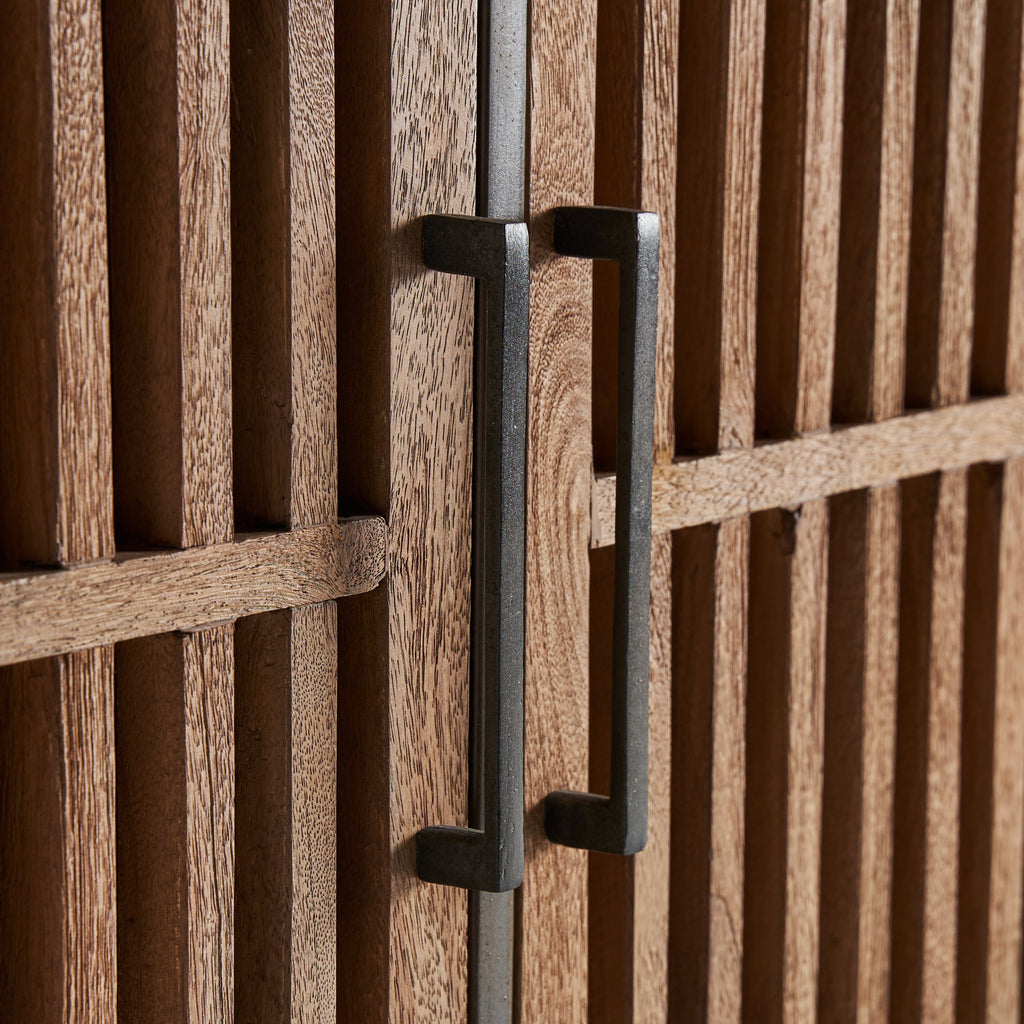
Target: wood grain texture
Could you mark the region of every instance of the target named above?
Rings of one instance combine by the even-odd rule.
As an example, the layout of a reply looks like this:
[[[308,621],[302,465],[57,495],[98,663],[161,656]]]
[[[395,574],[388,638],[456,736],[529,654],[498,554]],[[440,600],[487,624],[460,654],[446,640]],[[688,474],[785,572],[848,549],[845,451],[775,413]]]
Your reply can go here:
[[[100,6],[95,0],[71,0],[45,7],[19,0],[6,5],[0,17],[0,92],[4,97],[0,128],[6,155],[0,173],[0,231],[19,243],[0,269],[0,304],[4,308],[0,368],[10,394],[0,409],[0,468],[7,482],[0,497],[0,559],[9,563],[69,563],[108,556],[113,550],[107,241]]]
[[[237,768],[236,1021],[320,1022],[336,1020],[336,934],[337,614],[334,602],[240,620],[235,631],[238,764]]]
[[[282,534],[260,535],[232,543],[178,552],[123,554],[111,561],[58,572],[25,572],[0,575],[0,665],[180,629],[192,629],[207,624],[276,609],[315,603],[373,590],[385,576],[386,532],[382,519],[358,518]]]
[[[842,157],[843,78],[846,26],[845,5],[837,0],[776,1],[767,5],[766,25],[762,183],[758,243],[756,422],[759,435],[780,436],[822,429],[829,424],[835,322]]]
[[[744,808],[746,755],[747,591],[750,520],[744,518],[684,531],[673,536],[673,605],[672,808],[668,1019],[675,1021],[739,1021],[742,985]]]
[[[236,525],[243,530],[266,524],[300,526],[329,521],[337,506],[336,315],[334,81],[334,6],[319,0],[294,0],[290,2],[234,3],[231,14],[233,91],[232,146],[232,202],[233,390]]]
[[[1021,128],[1020,110],[1022,26],[1022,5],[1016,0],[995,0],[987,5],[984,51],[984,78],[982,88],[980,159],[978,171],[977,244],[975,280],[975,317],[971,363],[971,394],[998,394],[1020,390],[1022,334],[1011,323],[1020,288],[1014,251],[1022,231],[1020,220],[1020,193],[1024,180],[1018,179],[1017,158]]]
[[[915,129],[914,180],[908,310],[906,401],[909,406],[943,406],[965,401],[969,392],[974,301],[982,74],[985,37],[985,4],[980,0],[956,0],[951,4],[922,5]]]
[[[892,796],[895,750],[898,625],[900,509],[898,486],[890,485],[876,490],[852,492],[830,501],[829,577],[827,634],[821,900],[821,967],[817,1011],[821,1021],[869,1021],[886,1019],[889,997],[890,927],[892,844]]]
[[[1022,69],[1017,86],[1017,119],[1015,135],[1015,150],[1013,200],[1013,231],[1009,256],[1011,261],[1008,320],[1007,326],[1008,348],[1006,357],[1005,388],[1010,394],[1024,389],[1024,290],[1022,286],[1024,262],[1024,118],[1020,115],[1024,107],[1024,57],[1019,63]],[[1024,51],[1024,18],[1022,18],[1020,46]]]
[[[462,0],[437,8],[424,35],[422,5],[402,0],[391,12],[392,50],[404,56],[391,67],[391,166],[390,443],[388,689],[390,716],[390,997],[386,996],[391,1021],[462,1020],[466,1013],[467,906],[464,891],[420,882],[415,875],[413,836],[423,826],[468,823],[469,635],[470,588],[473,283],[469,279],[425,271],[419,256],[420,235],[412,220],[426,213],[472,214],[475,200],[477,21],[475,4]]]
[[[0,831],[3,853],[0,870],[0,944],[5,966],[0,983],[0,998],[11,1019],[44,1022],[98,1022],[114,1020],[117,987],[114,822],[114,685],[112,648],[103,648],[52,659],[23,663],[0,670],[0,753],[3,783],[0,793]]]
[[[1024,401],[1012,395],[918,413],[883,422],[850,427],[826,433],[655,467],[653,489],[653,529],[660,532],[729,518],[888,483],[941,470],[951,470],[984,461],[1001,461],[1024,452]],[[595,481],[593,492],[592,545],[610,544],[614,536],[615,476],[603,476]]]
[[[913,176],[914,105],[917,63],[919,0],[877,0],[848,6],[843,161],[833,409],[833,422],[862,422],[894,417],[902,411],[909,243]]]
[[[116,651],[119,815],[117,824],[118,892],[118,1013],[120,1018],[228,1024],[234,1017],[234,798],[235,764],[232,624],[188,634],[167,634],[120,644]]]
[[[1024,805],[1024,695],[1021,691],[1022,594],[1020,584],[1022,506],[1024,474],[1020,458],[1001,466],[983,465],[970,469],[965,614],[964,678],[970,697],[963,702],[957,982],[957,1019],[1008,1020],[1020,1017],[1021,883],[1024,862],[1022,812]]]
[[[674,286],[681,315],[678,322],[675,385],[676,449],[681,452],[709,452],[753,443],[754,376],[757,287],[758,220],[766,5],[764,0],[738,0],[714,6],[686,0],[680,10],[678,201],[679,248]]]
[[[819,918],[819,896],[826,643],[826,610],[829,509],[825,501],[806,503],[795,511],[779,510],[754,516],[751,521],[748,690],[746,729],[747,762],[742,1013],[745,1022],[813,1020],[817,1003]]]
[[[543,800],[550,791],[588,789],[588,493],[592,477],[591,404],[588,391],[592,322],[591,265],[581,260],[557,258],[552,250],[552,208],[558,205],[592,205],[594,180],[596,1],[588,0],[571,6],[545,0],[531,6],[531,117],[529,129],[528,221],[531,239],[531,267],[526,560],[525,741],[526,865],[520,901],[520,983],[518,1015],[524,1021],[552,1019],[577,1024],[587,1020],[587,854],[547,842],[543,826]]]
[[[960,783],[961,688],[963,656],[964,557],[966,541],[967,471],[959,470],[905,481],[902,487],[899,680],[898,684],[896,777],[894,794],[893,947],[890,1013],[894,1020],[952,1021],[955,1011]]]
[[[107,113],[115,511],[118,536],[177,547],[228,541],[233,529],[231,485],[230,149],[228,1],[167,0],[146,4],[115,0],[104,5],[104,61]]]

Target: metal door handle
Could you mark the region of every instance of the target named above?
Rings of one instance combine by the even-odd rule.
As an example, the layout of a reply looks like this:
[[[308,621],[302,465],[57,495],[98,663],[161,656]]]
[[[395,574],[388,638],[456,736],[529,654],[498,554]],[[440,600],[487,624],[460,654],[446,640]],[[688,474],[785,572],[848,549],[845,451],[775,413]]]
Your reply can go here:
[[[478,278],[484,285],[483,302],[476,307],[485,311],[483,330],[478,329],[474,365],[474,455],[471,650],[471,684],[475,699],[483,702],[483,828],[437,826],[421,829],[416,837],[416,870],[422,880],[492,892],[515,890],[522,882],[524,862],[523,805],[523,726],[525,487],[529,294],[529,242],[526,224],[484,218],[434,215],[422,221],[422,254],[424,263],[434,270]]]
[[[560,254],[590,259],[614,259],[620,262],[620,293],[618,358],[614,615],[613,636],[611,777],[610,796],[562,791],[550,793],[545,800],[545,828],[550,841],[569,846],[617,854],[633,854],[646,845],[648,804],[648,721],[651,504],[658,291],[659,224],[656,214],[623,209],[568,207],[554,210],[554,250]]]

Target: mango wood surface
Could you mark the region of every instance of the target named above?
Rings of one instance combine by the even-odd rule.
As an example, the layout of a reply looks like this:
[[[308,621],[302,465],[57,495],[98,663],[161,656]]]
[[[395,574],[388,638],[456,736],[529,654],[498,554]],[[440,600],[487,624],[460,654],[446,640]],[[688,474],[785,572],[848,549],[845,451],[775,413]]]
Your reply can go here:
[[[957,976],[957,1012],[959,1019],[1004,1020],[1020,1018],[1021,881],[1024,870],[1024,834],[1019,823],[1024,800],[1024,698],[1021,666],[1024,596],[1021,592],[1022,464],[1019,458],[1002,465],[973,466],[969,478],[964,664],[966,686],[963,710]]]
[[[234,1018],[234,830],[235,746],[232,624],[197,632],[144,638],[119,645],[116,652],[117,692],[116,714],[117,758],[118,1017],[122,1020],[156,1020],[229,1024]]]
[[[552,208],[561,205],[592,205],[594,178],[596,1],[589,0],[570,6],[545,0],[531,6],[531,32],[528,212],[531,246],[531,265],[526,564],[525,739],[526,866],[520,901],[520,985],[518,1013],[523,1021],[557,1019],[568,1024],[582,1024],[587,1018],[587,854],[548,842],[543,827],[543,799],[554,790],[588,791],[588,625],[589,571],[586,514],[592,469],[590,377],[592,313],[591,265],[586,261],[556,256],[552,250]]]
[[[231,338],[229,53],[228,0],[161,0],[140,4],[132,0],[115,0],[104,5],[104,68],[107,108],[107,187],[109,222],[115,505],[117,538],[181,547],[228,541],[233,533],[231,434]]]
[[[382,520],[368,516],[286,533],[260,535],[233,543],[171,552],[118,555],[112,562],[99,562],[64,571],[30,571],[0,576],[0,665],[178,629],[187,629],[260,612],[314,603],[373,590],[380,582],[385,572],[386,530]]]
[[[1016,395],[974,401],[944,409],[909,414],[892,420],[823,432],[794,439],[654,467],[653,518],[655,533],[697,525],[884,484],[940,470],[950,470],[985,461],[998,462],[1024,452],[1024,397]],[[593,547],[611,543],[614,536],[614,476],[602,476],[593,483]]]

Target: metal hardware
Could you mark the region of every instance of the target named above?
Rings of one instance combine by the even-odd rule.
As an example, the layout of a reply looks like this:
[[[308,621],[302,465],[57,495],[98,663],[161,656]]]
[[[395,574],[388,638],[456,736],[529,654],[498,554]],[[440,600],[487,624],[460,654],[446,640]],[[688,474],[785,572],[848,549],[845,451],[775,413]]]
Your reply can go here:
[[[618,356],[614,621],[613,634],[611,796],[562,791],[550,793],[545,800],[545,829],[550,840],[564,845],[616,854],[633,854],[646,844],[648,800],[648,722],[651,502],[658,290],[658,217],[652,213],[601,207],[557,208],[554,217],[554,250],[563,255],[592,259],[612,259],[620,262],[620,295]]]
[[[423,262],[434,270],[478,278],[484,285],[482,329],[477,331],[474,382],[474,481],[471,687],[479,691],[484,708],[482,820],[480,828],[437,826],[422,829],[416,836],[417,873],[422,880],[492,892],[507,892],[522,884],[524,857],[523,814],[523,716],[525,485],[529,254],[526,224],[464,216],[427,216],[422,223]]]

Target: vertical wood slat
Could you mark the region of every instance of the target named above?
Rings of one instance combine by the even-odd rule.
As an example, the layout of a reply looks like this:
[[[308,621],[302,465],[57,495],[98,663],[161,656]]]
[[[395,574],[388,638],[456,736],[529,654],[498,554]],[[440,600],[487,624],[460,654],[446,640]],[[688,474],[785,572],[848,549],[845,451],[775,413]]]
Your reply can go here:
[[[0,231],[13,241],[0,274],[2,376],[8,392],[0,408],[0,464],[5,482],[0,503],[0,558],[6,561],[71,564],[113,554],[108,294],[100,6],[88,0],[52,4],[12,3],[0,11],[0,129],[6,155],[0,166]],[[114,1020],[117,982],[114,823],[113,658],[109,647],[8,668],[3,671],[0,819],[0,947],[3,957],[0,1003],[18,1019],[76,1022]]]
[[[117,647],[118,825],[118,1012],[120,1019],[150,1019],[227,1024],[233,1021],[234,853],[234,713],[232,624],[187,634],[170,634],[125,642]]]
[[[739,1020],[742,985],[745,794],[749,520],[741,519],[680,534],[674,545],[672,840],[669,973],[669,1015],[672,1020]],[[687,369],[675,376],[676,449],[710,451],[753,445],[754,436],[754,355],[758,280],[757,263],[766,5],[762,0],[739,0],[712,10],[703,4],[684,3],[680,16],[680,78],[677,289],[679,309],[687,311],[676,326],[677,363]],[[707,178],[715,181],[713,203],[703,201]],[[709,251],[718,254],[714,261],[700,257]],[[713,102],[705,94],[711,82]]]
[[[748,697],[743,1016],[748,1021],[812,1020],[818,996],[820,845],[821,841],[829,511],[827,501],[812,501],[795,511],[778,510],[753,517],[751,531]],[[759,252],[756,418],[759,431],[775,436],[825,429],[830,423],[839,251],[839,223],[846,30],[846,4],[816,0],[800,4],[769,3],[766,22],[764,127]]]
[[[656,458],[669,459],[673,453],[672,390],[675,254],[675,198],[678,11],[673,3],[639,4],[605,0],[597,5],[594,203],[656,211],[660,225],[660,275],[654,441]],[[590,1024],[605,1020],[658,1020],[667,1017],[667,977],[671,746],[671,541],[668,537],[654,540],[651,585],[652,598],[648,760],[648,842],[643,852],[629,859],[592,853],[588,866],[588,995]],[[618,267],[600,260],[593,265],[592,407],[595,468],[613,468],[616,444],[618,333]],[[590,619],[590,791],[607,793],[609,761],[613,562],[610,548],[605,555],[591,554]]]
[[[673,540],[673,613],[672,798],[669,1011],[670,1020],[739,1021],[743,948],[743,873],[747,651],[747,593],[750,519],[740,518],[715,526],[699,527],[677,533]]]
[[[115,518],[118,534],[145,542],[184,547],[229,540],[233,531],[231,487],[230,200],[229,52],[228,1],[170,0],[140,5],[128,0],[114,0],[104,5],[104,62],[106,86],[111,297],[111,334],[114,435]]]
[[[892,844],[892,793],[895,759],[900,517],[899,488],[893,486],[833,499],[830,546],[821,896],[819,1014],[821,1020],[865,1021],[886,1019],[889,1001]],[[833,419],[858,422],[894,417],[902,411],[906,312],[913,169],[914,108],[919,16],[918,0],[892,0],[849,7],[836,352]]]
[[[336,777],[337,623],[336,604],[329,603],[240,620],[235,633],[238,743],[237,801],[236,1021],[317,1022],[336,1019]]]
[[[1021,885],[1024,874],[1024,829],[1021,825],[1021,810],[1024,805],[1024,694],[1021,690],[1022,608],[1021,576],[1024,469],[1019,458],[1000,466],[982,465],[970,469],[965,614],[964,676],[970,695],[963,705],[962,783],[958,909],[957,1017],[961,1020],[1008,1020],[1020,1017]]]
[[[519,1017],[522,1021],[551,1019],[580,1024],[587,1018],[587,857],[584,852],[548,843],[543,829],[543,800],[550,791],[588,789],[588,670],[589,518],[592,472],[590,395],[578,383],[589,378],[592,318],[591,268],[582,261],[557,258],[552,250],[552,208],[559,205],[590,205],[593,200],[596,1],[587,0],[568,9],[556,3],[531,6],[531,118],[529,132],[528,218],[531,238],[531,297],[527,493],[525,660],[525,738],[526,865],[519,901],[520,964]]]
[[[296,527],[331,521],[337,514],[334,76],[334,6],[315,0],[269,4],[235,3],[231,10],[233,103],[232,162],[233,401],[236,523],[242,528],[269,524]],[[237,631],[239,744],[237,1016],[240,1021],[325,1021],[336,1016],[336,769],[337,629],[334,604],[245,619]],[[267,846],[266,834],[284,835],[282,845]],[[269,787],[276,799],[264,801],[262,787]]]
[[[907,481],[902,486],[902,514],[899,673],[896,780],[894,793],[893,928],[891,1015],[894,1019],[952,1020],[955,1006],[955,980],[958,849],[963,587],[966,534],[966,471],[954,472]]]

